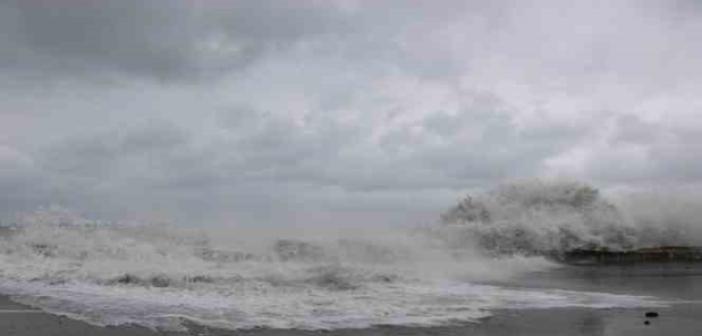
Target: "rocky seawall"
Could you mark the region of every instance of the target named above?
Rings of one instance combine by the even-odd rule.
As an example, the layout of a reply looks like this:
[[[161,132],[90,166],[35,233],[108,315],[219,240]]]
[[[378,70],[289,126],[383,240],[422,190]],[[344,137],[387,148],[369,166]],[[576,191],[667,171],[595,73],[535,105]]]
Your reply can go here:
[[[623,251],[595,250],[580,249],[568,251],[553,256],[557,260],[568,264],[583,265],[610,264],[662,263],[675,262],[702,262],[702,247],[696,246],[663,246]]]

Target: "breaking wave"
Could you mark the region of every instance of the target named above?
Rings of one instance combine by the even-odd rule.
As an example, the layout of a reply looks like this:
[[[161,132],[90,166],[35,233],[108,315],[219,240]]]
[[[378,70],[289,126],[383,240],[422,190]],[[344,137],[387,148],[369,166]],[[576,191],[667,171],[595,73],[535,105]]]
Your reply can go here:
[[[631,307],[657,304],[652,298],[559,290],[514,288],[490,285],[492,280],[504,280],[521,273],[547,269],[557,266],[541,257],[517,252],[551,248],[566,248],[592,242],[624,247],[635,242],[635,234],[612,218],[618,218],[615,210],[589,191],[562,199],[549,194],[533,198],[523,190],[512,190],[468,200],[443,218],[449,224],[416,229],[337,230],[296,232],[244,229],[198,229],[157,225],[122,225],[93,222],[56,209],[40,211],[23,219],[19,225],[6,229],[0,240],[0,291],[26,304],[100,325],[137,324],[153,328],[183,330],[186,320],[209,326],[232,329],[260,327],[313,329],[360,328],[376,325],[434,325],[477,321],[496,309],[508,308],[591,307]],[[522,238],[505,240],[517,230],[524,231]],[[560,229],[547,229],[554,223],[570,229],[567,234]],[[559,235],[580,237],[574,240],[561,239]],[[495,250],[515,252],[508,254],[494,254]],[[519,207],[530,210],[518,216]]]
[[[579,182],[532,180],[502,185],[494,190],[472,196],[468,196],[442,215],[442,224],[462,234],[462,244],[468,241],[482,249],[497,255],[508,255],[512,254],[531,255],[557,254],[578,249],[620,251],[653,246],[698,245],[702,243],[702,228],[698,220],[702,214],[702,204],[695,195],[653,193],[631,193],[620,195],[611,200],[603,196],[597,189]]]

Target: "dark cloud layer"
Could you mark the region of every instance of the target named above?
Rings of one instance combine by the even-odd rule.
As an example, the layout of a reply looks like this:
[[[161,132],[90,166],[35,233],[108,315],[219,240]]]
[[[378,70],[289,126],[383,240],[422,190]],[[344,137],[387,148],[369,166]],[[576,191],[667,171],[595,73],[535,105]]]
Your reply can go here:
[[[597,1],[588,3],[555,1],[186,1],[0,0],[0,216],[6,218],[43,205],[60,204],[97,217],[161,219],[186,223],[366,223],[428,220],[464,192],[512,178],[567,176],[587,180],[605,186],[697,185],[702,177],[700,101],[698,92],[702,74],[702,9],[694,1]]]
[[[170,1],[135,0],[115,1],[59,1],[31,0],[27,1],[7,1],[2,7],[5,34],[0,59],[5,67],[37,71],[43,74],[58,72],[65,76],[77,73],[83,75],[97,71],[123,72],[134,76],[155,78],[161,80],[180,80],[215,76],[223,71],[233,71],[247,66],[265,53],[287,46],[302,38],[323,34],[332,26],[344,25],[334,8],[295,3],[291,1],[232,1],[196,2],[184,0]]]

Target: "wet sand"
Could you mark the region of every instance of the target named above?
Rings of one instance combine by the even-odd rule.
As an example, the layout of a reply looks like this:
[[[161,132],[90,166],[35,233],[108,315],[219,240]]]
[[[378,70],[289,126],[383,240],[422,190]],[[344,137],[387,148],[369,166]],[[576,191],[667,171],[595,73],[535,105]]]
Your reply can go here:
[[[492,316],[477,323],[440,327],[398,327],[394,326],[326,331],[284,330],[260,329],[231,331],[214,329],[186,323],[189,332],[176,332],[156,331],[137,326],[98,327],[64,317],[44,313],[36,309],[12,302],[8,297],[0,296],[0,335],[15,336],[83,335],[98,336],[142,336],[165,335],[174,336],[197,335],[214,335],[282,336],[287,335],[305,336],[320,335],[339,336],[362,335],[369,336],[392,335],[527,335],[590,335],[594,336],[619,335],[702,335],[702,265],[688,266],[653,266],[625,268],[618,267],[566,268],[540,275],[533,275],[515,282],[520,286],[570,289],[607,292],[621,294],[648,295],[675,302],[664,308],[610,309],[570,308],[547,309],[497,310]],[[644,313],[653,309],[661,315],[655,318],[645,318]]]
[[[173,336],[202,335],[222,336],[227,335],[271,336],[295,335],[302,336],[322,335],[337,336],[365,335],[369,336],[392,335],[557,335],[673,335],[699,335],[702,331],[702,306],[698,303],[678,304],[671,307],[655,309],[661,315],[656,318],[646,318],[643,314],[650,309],[585,309],[579,308],[514,310],[496,311],[494,316],[485,319],[480,323],[441,327],[424,328],[420,327],[397,327],[393,326],[364,329],[354,329],[327,331],[282,330],[260,329],[232,331],[212,329],[189,324],[189,332],[174,332],[156,331],[137,326],[98,327],[64,317],[44,313],[34,309],[11,302],[7,297],[0,297],[0,331],[6,336],[52,336],[56,335],[87,336],[144,336],[167,335]],[[650,321],[649,325],[643,324],[646,320]]]

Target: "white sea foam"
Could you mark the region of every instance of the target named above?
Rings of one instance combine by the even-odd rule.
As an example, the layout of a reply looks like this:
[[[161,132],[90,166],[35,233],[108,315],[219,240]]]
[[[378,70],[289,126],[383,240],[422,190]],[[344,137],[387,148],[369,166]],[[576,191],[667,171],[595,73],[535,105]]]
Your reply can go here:
[[[677,192],[622,193],[616,197],[609,199],[595,188],[579,182],[559,180],[527,180],[502,185],[493,190],[466,197],[442,216],[442,221],[448,228],[442,228],[438,231],[451,230],[453,236],[460,236],[457,244],[471,244],[496,254],[512,254],[533,255],[558,253],[580,249],[626,250],[644,247],[672,245],[702,245],[702,226],[699,221],[702,211],[700,194]]]
[[[487,280],[503,279],[522,272],[557,267],[541,257],[486,257],[468,244],[459,244],[449,238],[460,239],[460,235],[429,230],[383,230],[339,232],[289,233],[235,229],[223,230],[199,230],[158,226],[126,226],[97,224],[70,218],[57,221],[42,215],[27,222],[0,241],[0,291],[13,295],[23,302],[52,312],[65,314],[99,325],[133,323],[155,328],[179,329],[183,318],[207,325],[232,329],[262,326],[280,328],[357,328],[380,324],[431,325],[476,321],[499,308],[596,307],[644,306],[657,304],[652,298],[566,291],[509,288],[480,284]]]

